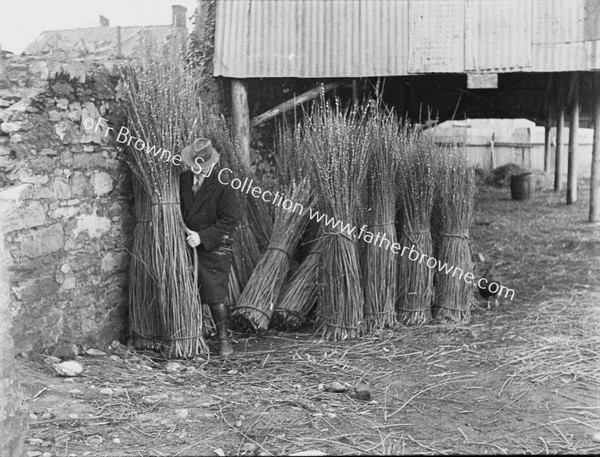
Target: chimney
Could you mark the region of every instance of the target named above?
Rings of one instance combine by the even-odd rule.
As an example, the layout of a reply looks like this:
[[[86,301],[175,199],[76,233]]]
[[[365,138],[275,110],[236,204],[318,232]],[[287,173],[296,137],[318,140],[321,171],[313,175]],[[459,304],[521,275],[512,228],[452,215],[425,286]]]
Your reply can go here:
[[[100,16],[100,27],[109,27],[109,19],[101,15]]]
[[[186,16],[187,8],[181,5],[172,5],[173,14],[172,21],[172,26],[186,28]]]

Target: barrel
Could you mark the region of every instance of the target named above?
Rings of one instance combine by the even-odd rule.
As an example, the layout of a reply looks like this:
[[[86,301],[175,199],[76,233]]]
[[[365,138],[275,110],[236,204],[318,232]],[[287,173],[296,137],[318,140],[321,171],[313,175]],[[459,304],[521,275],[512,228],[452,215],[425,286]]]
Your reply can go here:
[[[513,200],[525,200],[530,199],[533,195],[535,190],[534,175],[530,172],[517,175],[513,175],[511,178],[511,196]]]

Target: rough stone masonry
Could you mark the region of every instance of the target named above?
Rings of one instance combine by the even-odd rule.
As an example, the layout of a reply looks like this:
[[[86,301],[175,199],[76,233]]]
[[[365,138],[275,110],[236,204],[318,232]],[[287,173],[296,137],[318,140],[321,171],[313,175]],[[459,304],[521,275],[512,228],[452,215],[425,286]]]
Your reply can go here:
[[[101,346],[114,339],[122,339],[126,332],[128,251],[133,227],[131,185],[127,168],[117,147],[102,131],[89,132],[82,127],[82,120],[91,117],[109,118],[116,111],[115,88],[118,76],[114,65],[106,61],[73,60],[64,62],[42,57],[9,56],[0,61],[0,221],[3,230],[10,292],[10,310],[13,322],[12,334],[18,352],[41,351],[65,339],[91,346]]]

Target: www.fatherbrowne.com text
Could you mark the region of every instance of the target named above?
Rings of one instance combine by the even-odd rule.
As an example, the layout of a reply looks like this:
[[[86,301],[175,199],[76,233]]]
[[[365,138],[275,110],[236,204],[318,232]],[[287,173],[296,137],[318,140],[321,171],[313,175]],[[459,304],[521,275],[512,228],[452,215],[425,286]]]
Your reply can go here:
[[[410,246],[403,246],[396,242],[391,242],[385,234],[369,232],[364,224],[360,229],[356,226],[329,216],[313,208],[308,208],[309,219],[321,223],[353,241],[361,240],[389,251],[393,254],[408,255],[409,260],[425,264],[429,268],[452,276],[464,281],[469,284],[475,284],[479,287],[486,288],[494,294],[513,300],[515,291],[495,282],[490,283],[487,279],[482,277],[475,281],[475,275],[460,268],[448,264],[417,250],[414,245]],[[254,185],[253,179],[245,178],[243,182],[238,178],[229,179],[229,175],[234,173],[230,168],[222,168],[218,174],[218,180],[223,185],[229,185],[235,190],[251,195],[255,198],[260,198],[265,202],[281,208],[286,211],[295,212],[300,215],[306,215],[306,211],[302,203],[294,202],[278,192],[273,192]],[[131,135],[127,127],[121,126],[115,141],[129,146],[165,161],[169,161],[179,167],[182,162],[182,156],[167,150],[149,145],[142,140]],[[100,117],[97,121],[92,118],[85,119],[83,125],[85,129],[97,131],[104,120],[106,129],[104,136],[115,130],[108,126],[106,119]],[[201,173],[206,177],[212,175],[215,165],[204,173],[197,162],[198,168],[191,168],[196,175]]]

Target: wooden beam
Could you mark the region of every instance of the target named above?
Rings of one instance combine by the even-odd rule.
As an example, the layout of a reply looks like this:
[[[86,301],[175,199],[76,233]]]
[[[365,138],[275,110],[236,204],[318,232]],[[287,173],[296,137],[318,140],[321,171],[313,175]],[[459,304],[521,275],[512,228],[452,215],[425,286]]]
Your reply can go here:
[[[344,84],[343,82],[336,82],[334,83],[328,83],[312,89],[294,98],[280,104],[264,113],[259,115],[252,119],[250,126],[255,127],[264,123],[271,119],[280,115],[299,105],[316,98],[323,94],[336,88]]]
[[[600,201],[600,75],[594,73],[593,77],[593,89],[592,93],[593,99],[593,126],[594,130],[593,137],[593,143],[590,186],[590,197],[589,222],[600,222],[600,209],[599,205]]]
[[[248,102],[246,85],[243,80],[233,79],[231,83],[232,111],[232,120],[233,136],[239,151],[240,158],[243,164],[248,167],[250,166],[250,123]]]
[[[575,71],[571,76],[570,92],[569,123],[569,139],[568,158],[567,181],[567,204],[574,204],[577,200],[577,164],[578,142],[579,118],[580,105],[579,94],[579,74]]]

